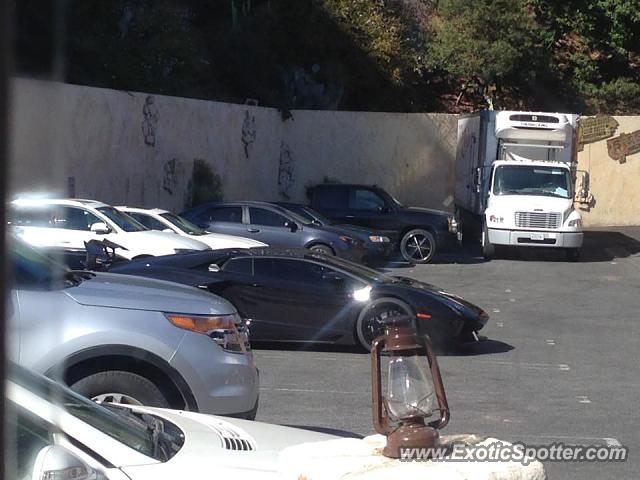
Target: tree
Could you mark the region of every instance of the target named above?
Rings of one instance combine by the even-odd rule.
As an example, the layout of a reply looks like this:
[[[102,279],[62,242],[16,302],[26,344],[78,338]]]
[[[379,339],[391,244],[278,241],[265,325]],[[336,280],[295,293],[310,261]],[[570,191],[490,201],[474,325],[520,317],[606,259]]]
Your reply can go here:
[[[536,76],[536,66],[541,65],[540,57],[536,50],[539,43],[535,21],[524,0],[441,0],[438,5],[437,16],[433,23],[434,36],[428,46],[428,62],[432,69],[448,72],[452,76],[459,77],[467,86],[470,82],[479,86],[486,97],[490,95],[489,85],[503,86],[515,77],[528,81]]]

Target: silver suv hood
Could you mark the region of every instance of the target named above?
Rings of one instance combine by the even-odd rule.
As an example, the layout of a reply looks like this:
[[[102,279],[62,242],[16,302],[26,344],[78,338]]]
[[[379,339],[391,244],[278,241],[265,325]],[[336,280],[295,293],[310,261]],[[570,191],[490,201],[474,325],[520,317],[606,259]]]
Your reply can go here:
[[[227,301],[213,294],[191,287],[171,282],[127,275],[104,273],[95,273],[94,277],[84,281],[77,286],[66,288],[64,293],[80,304],[84,305],[142,310],[197,314],[203,315],[212,314],[231,314],[236,312],[235,308]]]

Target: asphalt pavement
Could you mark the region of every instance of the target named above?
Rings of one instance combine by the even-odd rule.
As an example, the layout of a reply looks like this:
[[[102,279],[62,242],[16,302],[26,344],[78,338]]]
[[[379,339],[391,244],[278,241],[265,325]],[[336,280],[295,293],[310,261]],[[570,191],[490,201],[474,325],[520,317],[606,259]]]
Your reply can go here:
[[[587,234],[581,262],[567,263],[559,252],[511,252],[507,257],[484,262],[477,246],[466,246],[458,252],[440,255],[434,264],[415,266],[397,264],[388,270],[438,285],[483,307],[492,316],[481,334],[487,337],[469,350],[438,357],[453,420],[442,433],[474,433],[534,445],[558,443],[586,445],[627,445],[631,458],[624,463],[545,463],[549,477],[567,479],[638,479],[640,438],[640,375],[638,369],[640,352],[640,227],[590,230]],[[290,346],[268,345],[255,350],[261,374],[261,402],[257,420],[299,426],[346,435],[371,435],[370,356],[355,349],[340,349],[308,345]]]

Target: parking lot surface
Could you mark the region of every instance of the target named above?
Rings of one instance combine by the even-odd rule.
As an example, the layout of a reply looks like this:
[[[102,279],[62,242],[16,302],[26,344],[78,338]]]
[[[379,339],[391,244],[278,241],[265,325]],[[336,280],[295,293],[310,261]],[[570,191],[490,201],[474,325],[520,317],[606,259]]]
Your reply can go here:
[[[586,233],[584,255],[579,263],[567,263],[559,252],[525,252],[485,263],[475,246],[467,246],[459,252],[440,256],[434,264],[420,266],[396,265],[389,271],[429,282],[461,295],[485,309],[492,316],[481,334],[488,337],[469,350],[440,356],[440,365],[453,419],[443,433],[473,433],[536,445],[562,442],[566,444],[599,445],[620,443],[630,448],[630,459],[623,463],[546,463],[549,478],[638,478],[640,379],[638,364],[640,354],[640,227],[622,229],[603,229]],[[261,403],[257,420],[361,435],[371,434],[370,356],[359,351],[306,345],[302,346],[260,345],[255,351],[261,374]]]

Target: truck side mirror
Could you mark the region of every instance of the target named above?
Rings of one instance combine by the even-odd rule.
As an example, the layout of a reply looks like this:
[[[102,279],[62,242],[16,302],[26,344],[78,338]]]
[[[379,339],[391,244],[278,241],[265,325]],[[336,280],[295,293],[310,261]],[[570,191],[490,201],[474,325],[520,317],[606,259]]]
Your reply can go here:
[[[580,170],[577,171],[576,186],[576,199],[581,202],[585,201],[589,198],[590,194],[589,187],[589,180],[590,182],[589,172]]]

